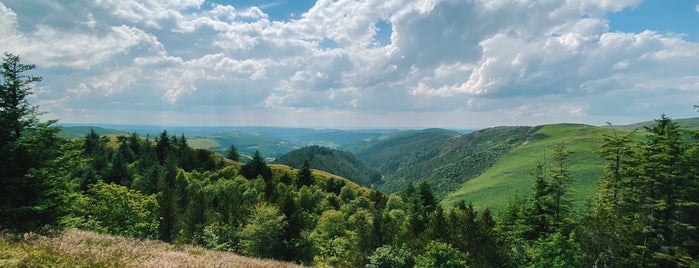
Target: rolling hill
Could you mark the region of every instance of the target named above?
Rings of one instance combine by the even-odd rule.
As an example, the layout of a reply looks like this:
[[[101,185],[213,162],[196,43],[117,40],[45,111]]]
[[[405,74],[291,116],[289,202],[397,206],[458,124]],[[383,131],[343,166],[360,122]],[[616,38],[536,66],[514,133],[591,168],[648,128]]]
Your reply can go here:
[[[302,167],[304,161],[308,160],[311,167],[315,169],[322,170],[337,175],[341,176],[359,184],[368,187],[375,183],[380,181],[382,175],[377,171],[367,166],[353,154],[349,152],[314,145],[298,149],[290,152],[276,159],[273,163],[287,165],[298,169]]]
[[[62,125],[60,134],[70,139],[80,138],[85,136],[90,133],[90,130],[94,130],[98,135],[117,135],[128,134],[128,132],[120,130],[100,127],[94,126],[82,126]]]
[[[505,154],[490,167],[477,177],[465,182],[455,191],[450,193],[442,200],[442,204],[448,206],[462,200],[473,203],[474,207],[481,208],[489,207],[495,210],[500,210],[505,208],[508,202],[516,193],[525,197],[529,195],[534,180],[531,174],[537,163],[549,164],[546,159],[554,145],[558,143],[565,143],[574,152],[570,156],[569,166],[572,177],[571,185],[573,206],[579,209],[583,207],[585,201],[596,194],[597,182],[601,177],[605,161],[596,152],[601,144],[603,134],[611,134],[611,130],[607,128],[574,124],[557,124],[543,126],[531,135],[529,139]]]

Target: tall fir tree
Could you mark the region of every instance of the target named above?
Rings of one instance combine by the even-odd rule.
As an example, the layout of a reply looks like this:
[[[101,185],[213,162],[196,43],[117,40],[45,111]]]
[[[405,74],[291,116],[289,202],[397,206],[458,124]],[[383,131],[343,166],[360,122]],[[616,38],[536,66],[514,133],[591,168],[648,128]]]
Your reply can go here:
[[[26,73],[35,69],[35,64],[22,64],[19,56],[5,52],[0,69],[0,162],[3,166],[0,170],[0,228],[7,228],[20,231],[27,231],[43,225],[56,224],[62,213],[61,200],[67,192],[61,189],[68,189],[66,178],[61,176],[60,166],[56,162],[62,152],[60,147],[63,141],[58,135],[60,128],[52,126],[55,121],[42,122],[38,121],[38,107],[30,105],[28,98],[32,93],[32,86],[37,82],[42,81],[41,77],[30,75]]]

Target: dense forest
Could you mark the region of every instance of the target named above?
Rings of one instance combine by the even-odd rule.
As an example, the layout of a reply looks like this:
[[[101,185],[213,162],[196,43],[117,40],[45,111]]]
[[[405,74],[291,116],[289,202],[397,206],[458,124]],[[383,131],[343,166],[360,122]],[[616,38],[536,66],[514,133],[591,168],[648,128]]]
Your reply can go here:
[[[699,250],[699,173],[699,146],[697,133],[680,129],[672,119],[664,115],[643,133],[620,131],[606,137],[598,152],[608,161],[596,197],[582,214],[570,209],[570,156],[575,153],[563,142],[547,153],[550,159],[531,169],[531,195],[513,196],[507,209],[495,216],[489,209],[478,211],[464,201],[443,208],[428,182],[408,183],[399,191],[388,195],[359,186],[342,178],[315,174],[308,163],[297,169],[267,164],[258,152],[244,164],[206,150],[192,149],[183,135],[172,135],[166,131],[153,138],[136,134],[99,136],[94,132],[77,139],[62,138],[54,121],[41,122],[39,108],[27,102],[33,86],[42,79],[29,73],[37,66],[21,63],[18,56],[5,53],[2,62],[0,90],[0,163],[0,227],[5,233],[44,232],[76,228],[141,239],[156,239],[175,244],[192,244],[212,249],[315,266],[358,267],[697,267]]]

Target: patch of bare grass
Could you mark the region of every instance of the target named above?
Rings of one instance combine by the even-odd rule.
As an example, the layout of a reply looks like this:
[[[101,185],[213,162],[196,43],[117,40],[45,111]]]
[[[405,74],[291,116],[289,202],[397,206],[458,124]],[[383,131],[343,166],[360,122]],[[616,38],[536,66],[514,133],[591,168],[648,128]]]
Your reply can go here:
[[[230,253],[207,250],[191,246],[175,246],[157,241],[132,239],[114,236],[103,235],[92,232],[77,230],[68,230],[56,237],[50,237],[34,235],[28,235],[17,241],[6,236],[0,237],[0,267],[301,267],[290,263],[245,257]]]

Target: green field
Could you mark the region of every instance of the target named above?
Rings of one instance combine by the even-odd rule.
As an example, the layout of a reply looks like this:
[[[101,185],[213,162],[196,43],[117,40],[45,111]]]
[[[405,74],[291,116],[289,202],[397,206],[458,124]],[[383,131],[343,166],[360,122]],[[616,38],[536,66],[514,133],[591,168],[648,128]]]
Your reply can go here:
[[[528,196],[534,179],[531,174],[538,162],[550,166],[550,154],[554,145],[562,142],[567,144],[574,153],[570,155],[569,168],[572,175],[570,187],[572,191],[571,199],[575,209],[583,209],[586,200],[596,195],[597,182],[601,177],[605,161],[596,152],[601,145],[603,133],[612,133],[610,129],[586,125],[566,124],[546,125],[531,136],[531,138],[502,157],[491,167],[478,177],[464,183],[458,190],[447,195],[442,202],[443,205],[450,206],[461,200],[473,203],[474,207],[481,209],[488,207],[497,211],[503,210],[516,193],[524,197]]]

